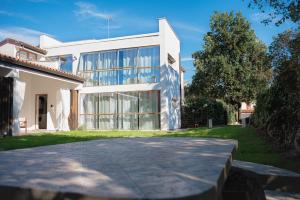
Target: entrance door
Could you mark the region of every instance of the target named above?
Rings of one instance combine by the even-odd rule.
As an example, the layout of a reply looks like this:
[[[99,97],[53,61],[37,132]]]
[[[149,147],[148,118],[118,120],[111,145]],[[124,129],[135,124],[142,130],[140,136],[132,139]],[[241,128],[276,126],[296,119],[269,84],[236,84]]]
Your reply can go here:
[[[37,110],[36,115],[37,113],[37,119],[38,129],[47,129],[47,95],[45,94],[41,95],[36,95],[36,100]]]

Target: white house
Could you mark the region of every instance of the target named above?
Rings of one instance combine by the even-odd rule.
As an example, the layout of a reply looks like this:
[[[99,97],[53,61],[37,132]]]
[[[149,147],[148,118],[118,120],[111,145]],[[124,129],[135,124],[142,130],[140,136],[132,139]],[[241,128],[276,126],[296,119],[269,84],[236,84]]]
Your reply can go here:
[[[16,135],[20,133],[20,120],[26,129],[31,130],[41,129],[52,130],[68,130],[78,125],[73,123],[78,119],[74,112],[70,112],[70,107],[71,99],[77,98],[76,91],[82,84],[84,80],[78,76],[39,64],[40,60],[45,57],[46,51],[23,42],[11,39],[6,39],[0,43],[0,135]],[[68,123],[69,119],[73,119],[72,123]]]
[[[41,35],[39,49],[43,50],[41,58],[34,61],[53,70],[70,75],[75,79],[65,83],[61,80],[45,84],[50,93],[50,87],[57,87],[54,91],[63,91],[60,96],[70,97],[70,89],[72,98],[67,105],[74,104],[71,113],[76,116],[72,120],[78,120],[78,127],[89,129],[128,129],[151,130],[155,129],[168,130],[178,129],[181,125],[181,104],[183,96],[183,69],[180,64],[180,42],[176,34],[166,19],[162,17],[159,21],[159,32],[153,33],[97,40],[87,40],[71,42],[61,42],[47,35]],[[57,120],[49,120],[55,118],[51,116],[47,117],[47,130],[59,129]],[[19,117],[34,118],[32,113],[22,107]],[[56,118],[58,113],[55,109],[59,106],[50,99],[47,102],[48,111],[54,108]],[[33,90],[28,87],[28,93],[49,94],[45,91]],[[42,84],[44,80],[37,77],[32,86],[40,87],[39,80]],[[29,123],[30,129],[38,129],[36,123]],[[80,84],[80,80],[79,76],[84,79],[83,87]],[[62,119],[63,127],[67,121]],[[24,103],[27,98],[25,91]],[[68,85],[62,87],[63,83]]]

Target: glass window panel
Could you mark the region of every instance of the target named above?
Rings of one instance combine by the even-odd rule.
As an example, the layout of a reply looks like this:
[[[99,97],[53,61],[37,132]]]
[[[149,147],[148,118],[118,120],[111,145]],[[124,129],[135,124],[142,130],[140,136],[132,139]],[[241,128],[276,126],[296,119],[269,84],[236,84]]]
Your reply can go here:
[[[33,61],[37,61],[37,55],[32,53],[28,53],[28,60]]]
[[[138,128],[138,115],[136,114],[123,114],[119,115],[118,123],[118,127],[119,129],[128,130],[137,130]]]
[[[28,58],[28,52],[24,51],[21,51],[20,49],[19,54],[19,58],[25,60],[29,59]]]
[[[137,69],[135,68],[130,68],[132,69],[127,69],[121,70],[119,71],[123,71],[122,72],[118,74],[122,74],[123,78],[122,79],[122,84],[134,84],[138,83],[137,80]]]
[[[64,56],[59,56],[60,58],[60,69],[67,72],[72,72],[72,70],[73,56],[71,55],[66,55]]]
[[[99,114],[113,114],[117,113],[117,95],[114,93],[102,93],[104,94],[100,94],[99,99]]]
[[[123,129],[127,130],[134,129],[132,130],[140,129],[145,130],[156,129],[160,128],[160,113],[159,91],[150,91],[146,92],[135,92],[113,93],[91,94],[87,94],[82,96],[83,108],[81,111],[80,121],[81,125],[83,125],[88,129]]]
[[[118,93],[118,112],[122,114],[125,113],[137,113],[138,111],[138,92],[129,92],[125,93]]]
[[[139,71],[139,75],[138,82],[141,83],[155,83],[160,81],[160,68],[152,67],[154,68],[144,68],[138,69]]]
[[[80,125],[84,127],[86,129],[92,130],[94,129],[98,129],[97,122],[98,124],[97,120],[98,122],[98,116],[94,115],[81,115],[80,117],[81,123]]]
[[[139,48],[139,61],[138,66],[141,67],[159,67],[160,65],[160,53],[159,46],[156,46],[152,47],[145,47]]]
[[[117,68],[118,64],[117,66],[117,51],[108,51],[106,52],[99,52],[99,55],[97,69],[108,69]]]
[[[132,82],[134,83],[136,82],[137,74],[136,70],[133,68],[136,68],[137,64],[137,56],[138,50],[137,48],[134,48],[130,49],[121,50],[118,52],[119,58],[119,68],[132,68],[132,70],[126,69],[128,70],[118,70],[118,84],[122,85],[123,84],[127,84]]]
[[[96,114],[98,109],[98,94],[87,94],[85,95],[84,95],[83,99],[82,103],[83,101],[83,114]]]
[[[147,92],[140,92],[139,99],[139,113],[154,113],[159,112],[159,92],[157,91],[151,91]]]
[[[150,130],[159,129],[160,127],[160,115],[158,114],[140,114],[139,117],[139,129],[142,130]]]
[[[99,74],[99,85],[117,85],[117,81],[118,73],[116,70],[109,70],[107,71],[102,71],[98,72]]]
[[[98,84],[99,77],[99,73],[97,72],[83,72],[81,73],[81,77],[83,77],[85,79],[84,86],[88,87],[89,86],[97,86]]]
[[[99,115],[99,129],[103,130],[118,129],[117,116],[118,115]]]

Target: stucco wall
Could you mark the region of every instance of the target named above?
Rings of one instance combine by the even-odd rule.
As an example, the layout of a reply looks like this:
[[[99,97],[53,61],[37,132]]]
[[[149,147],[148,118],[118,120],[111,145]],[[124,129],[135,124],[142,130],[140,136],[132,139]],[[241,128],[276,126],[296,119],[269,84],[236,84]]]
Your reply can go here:
[[[180,42],[178,38],[170,25],[166,19],[163,18],[159,20],[160,47],[161,74],[161,130],[171,130],[180,128],[181,124],[180,109],[180,103],[177,108],[172,107],[172,98],[176,98],[179,103],[180,101],[180,80],[179,76],[180,68]],[[168,63],[168,53],[175,59],[175,63],[171,64]]]
[[[14,57],[16,56],[16,50],[15,45],[14,45],[7,43],[6,44],[0,47],[0,53],[3,54]]]
[[[35,109],[36,111],[35,102],[36,94],[47,94],[47,130],[56,130],[57,126],[57,117],[58,115],[56,107],[59,102],[57,98],[58,92],[61,89],[74,89],[75,84],[70,83],[51,78],[47,78],[45,77],[32,74],[23,72],[19,72],[19,80],[26,83],[25,92],[25,97],[21,111],[19,117],[26,117],[28,125],[28,130],[34,130],[38,127],[35,121]],[[52,105],[55,107],[51,108],[51,106]]]
[[[179,76],[178,72],[175,70],[170,66],[162,66],[161,69],[161,74],[163,75],[161,81],[161,97],[164,99],[161,99],[161,107],[163,111],[161,114],[162,129],[165,130],[172,130],[177,129],[181,127],[181,123],[180,102],[180,93]]]

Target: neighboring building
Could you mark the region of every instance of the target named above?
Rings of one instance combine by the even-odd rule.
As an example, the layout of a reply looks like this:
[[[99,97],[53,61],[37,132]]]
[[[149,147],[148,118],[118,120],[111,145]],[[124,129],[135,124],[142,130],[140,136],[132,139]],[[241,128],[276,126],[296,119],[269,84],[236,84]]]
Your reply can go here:
[[[240,114],[240,119],[243,120],[241,119],[246,119],[250,117],[252,116],[250,115],[252,115],[254,111],[254,108],[255,104],[253,103],[249,103],[243,102],[241,103]]]
[[[39,68],[50,65],[44,69],[53,70],[42,78],[41,74],[33,76],[20,73],[16,76],[20,81],[31,82],[31,87],[26,87],[24,100],[33,103],[28,108],[24,103],[18,116],[28,118],[29,130],[38,129],[36,113],[34,99],[36,94],[47,94],[47,126],[41,127],[50,130],[61,129],[58,124],[64,123],[60,126],[68,127],[68,121],[59,119],[59,112],[55,108],[59,105],[57,99],[60,95],[67,106],[62,108],[69,108],[73,104],[71,111],[73,117],[71,121],[78,120],[79,126],[73,124],[72,128],[82,127],[88,129],[130,129],[151,130],[155,129],[168,130],[181,128],[181,117],[180,108],[183,97],[183,69],[180,64],[180,41],[165,18],[159,20],[159,31],[154,33],[98,40],[87,40],[72,42],[62,42],[46,35],[40,36],[40,48],[18,42],[3,42],[0,52],[10,52],[10,56],[18,59],[9,58],[14,65],[10,69],[20,71],[24,59],[39,64]],[[83,81],[79,76],[84,79],[83,87],[79,84]],[[64,112],[64,117],[70,113]],[[26,56],[21,51],[27,52]],[[51,90],[51,86],[56,88]],[[35,87],[41,88],[35,90]],[[71,90],[71,99],[69,90]],[[75,105],[78,105],[78,110]]]

